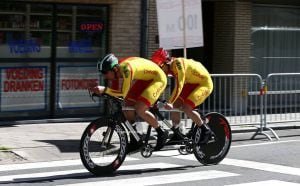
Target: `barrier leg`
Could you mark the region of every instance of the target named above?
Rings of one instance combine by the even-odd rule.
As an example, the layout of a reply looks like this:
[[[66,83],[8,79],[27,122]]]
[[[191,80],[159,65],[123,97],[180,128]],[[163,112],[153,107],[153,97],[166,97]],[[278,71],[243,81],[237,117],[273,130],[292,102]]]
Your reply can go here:
[[[251,141],[252,140],[257,136],[259,135],[263,135],[266,136],[271,142],[272,140],[272,139],[268,134],[264,132],[262,128],[258,128],[254,135],[251,137]]]

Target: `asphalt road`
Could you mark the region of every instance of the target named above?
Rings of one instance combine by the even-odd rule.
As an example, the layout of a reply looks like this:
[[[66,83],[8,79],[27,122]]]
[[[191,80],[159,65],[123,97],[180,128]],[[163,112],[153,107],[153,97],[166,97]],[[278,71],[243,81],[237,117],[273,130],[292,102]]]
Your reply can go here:
[[[103,177],[96,177],[92,175],[83,167],[78,159],[32,163],[0,165],[0,184],[11,185],[68,185],[120,185],[124,186],[129,185],[168,185],[172,186],[183,185],[189,186],[193,185],[228,186],[252,186],[269,185],[300,186],[300,129],[287,130],[276,131],[280,137],[279,141],[269,141],[264,137],[253,140],[248,139],[254,133],[240,133],[234,134],[235,141],[232,143],[230,151],[225,159],[219,165],[209,166],[203,166],[195,159],[193,155],[179,155],[177,150],[157,152],[151,157],[145,159],[138,153],[127,157],[124,163],[114,175]]]

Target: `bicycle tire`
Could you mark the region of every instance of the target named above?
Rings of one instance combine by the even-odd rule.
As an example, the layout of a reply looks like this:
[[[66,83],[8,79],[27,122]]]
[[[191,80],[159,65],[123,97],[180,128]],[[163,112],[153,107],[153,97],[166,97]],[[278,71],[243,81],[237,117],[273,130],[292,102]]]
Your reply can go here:
[[[215,138],[213,141],[206,144],[198,144],[197,142],[199,141],[201,130],[199,127],[195,127],[195,131],[193,133],[193,150],[194,154],[198,161],[204,165],[213,165],[217,164],[223,160],[226,156],[229,151],[231,143],[232,137],[231,129],[229,123],[225,117],[221,114],[220,113],[212,112],[213,113],[208,113],[205,117],[207,124],[213,132],[215,134]]]
[[[103,117],[91,122],[86,128],[83,133],[80,142],[80,157],[83,164],[88,171],[97,176],[105,175],[110,174],[116,171],[121,165],[125,159],[127,150],[128,139],[124,127],[116,121],[111,118],[107,117]]]

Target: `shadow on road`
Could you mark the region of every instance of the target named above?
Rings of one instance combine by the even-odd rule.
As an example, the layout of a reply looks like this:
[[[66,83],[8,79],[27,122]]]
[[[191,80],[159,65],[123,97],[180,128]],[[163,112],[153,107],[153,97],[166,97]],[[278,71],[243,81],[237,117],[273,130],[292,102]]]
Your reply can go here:
[[[82,173],[76,173],[64,174],[52,176],[45,176],[43,177],[39,176],[27,178],[24,175],[24,178],[19,178],[13,179],[10,181],[0,181],[0,184],[10,184],[14,183],[21,184],[21,183],[26,184],[33,184],[48,183],[55,184],[56,181],[67,179],[79,179],[81,183],[85,181],[85,180],[92,181],[87,179],[96,178],[100,178],[96,181],[101,181],[99,179],[103,178],[103,179],[112,177],[116,177],[128,175],[134,175],[148,173],[162,172],[173,171],[187,171],[190,169],[195,168],[201,166],[201,165],[198,166],[186,166],[170,168],[155,168],[131,170],[121,170],[117,171],[114,173],[99,177],[95,176],[90,173],[83,170],[82,169]],[[76,183],[78,183],[77,180]]]
[[[57,147],[60,151],[61,152],[65,153],[69,153],[78,152],[80,143],[80,140],[75,140],[76,139],[72,140],[37,140],[35,141],[47,143]]]

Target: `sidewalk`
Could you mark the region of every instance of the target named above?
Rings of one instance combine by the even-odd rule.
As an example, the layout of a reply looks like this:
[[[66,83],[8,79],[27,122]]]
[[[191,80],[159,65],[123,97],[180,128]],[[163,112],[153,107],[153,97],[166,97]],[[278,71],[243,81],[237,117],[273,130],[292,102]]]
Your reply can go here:
[[[0,151],[0,164],[22,163],[29,162],[50,161],[68,159],[80,159],[79,152],[78,152],[81,135],[83,131],[89,122],[74,122],[70,123],[62,123],[30,124],[8,125],[4,126],[0,126],[0,145],[1,149],[9,149],[6,151]]]
[[[20,124],[22,123],[11,125],[8,124],[0,125],[0,164],[9,164],[33,162],[50,161],[72,159],[79,159],[79,145],[82,132],[89,123],[89,121],[80,122],[70,121],[65,122],[53,123],[38,121],[40,122],[31,122],[34,124]],[[290,122],[288,123],[277,123],[269,126],[276,130],[283,129],[300,128],[300,122]],[[253,127],[246,127],[232,126],[233,133],[249,132],[253,133],[257,130]]]

